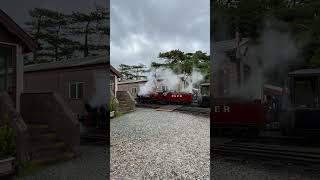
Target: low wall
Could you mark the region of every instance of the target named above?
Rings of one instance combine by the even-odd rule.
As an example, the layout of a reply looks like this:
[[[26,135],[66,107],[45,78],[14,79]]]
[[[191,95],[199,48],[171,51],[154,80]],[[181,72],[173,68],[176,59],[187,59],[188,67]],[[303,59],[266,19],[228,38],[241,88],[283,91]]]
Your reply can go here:
[[[29,156],[28,137],[28,128],[20,114],[16,111],[14,103],[8,94],[3,92],[4,93],[0,93],[0,115],[2,116],[4,115],[8,115],[10,120],[11,125],[15,130],[17,134],[16,140],[17,152],[17,156],[18,166],[22,165],[22,164],[28,160],[29,160]],[[0,119],[1,121],[1,116]]]
[[[135,111],[136,107],[135,106],[136,102],[133,96],[127,91],[117,91],[117,96],[116,96],[119,101],[124,101],[130,106],[130,110]],[[121,104],[118,105],[121,106]]]
[[[72,116],[72,112],[63,100],[58,94],[51,92],[46,93],[25,93],[21,95],[21,113],[27,123],[29,122],[38,123],[48,123],[50,128],[56,131],[58,137],[65,142],[71,151],[77,152],[77,148],[79,147],[80,141],[80,125],[77,119]]]

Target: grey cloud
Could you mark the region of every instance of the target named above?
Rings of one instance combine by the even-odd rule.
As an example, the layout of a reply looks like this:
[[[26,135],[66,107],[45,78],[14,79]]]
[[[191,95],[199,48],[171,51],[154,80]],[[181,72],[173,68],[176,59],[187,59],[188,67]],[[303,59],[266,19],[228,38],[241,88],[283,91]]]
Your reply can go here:
[[[105,7],[109,7],[109,0],[1,0],[0,3],[0,8],[4,11],[12,18],[21,26],[24,27],[25,22],[30,20],[29,18],[28,11],[34,8],[46,8],[54,10],[56,10],[67,13],[77,10],[84,12],[88,11],[94,8],[96,4]]]
[[[201,50],[209,53],[210,42],[210,15],[209,0],[201,0],[197,1],[191,0],[162,0],[160,1],[150,0],[130,1],[124,0],[111,0],[111,62],[115,67],[122,63],[131,64],[135,64],[140,62],[149,65],[150,61],[155,59],[159,52],[175,49],[180,49],[186,52],[192,52],[196,50]]]

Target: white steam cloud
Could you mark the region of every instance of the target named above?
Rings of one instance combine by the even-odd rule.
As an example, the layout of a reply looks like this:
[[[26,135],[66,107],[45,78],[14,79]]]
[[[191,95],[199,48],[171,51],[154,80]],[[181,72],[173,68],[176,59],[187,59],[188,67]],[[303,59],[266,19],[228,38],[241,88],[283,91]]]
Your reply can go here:
[[[104,72],[102,72],[96,71],[95,76],[95,91],[91,98],[89,102],[90,106],[96,108],[94,107],[99,107],[104,106],[108,103],[107,100],[108,99],[107,94],[108,86],[106,82],[106,76]]]
[[[160,90],[161,86],[167,86],[169,92],[170,91],[183,92],[192,93],[192,89],[204,79],[204,77],[200,71],[194,67],[192,73],[188,76],[186,76],[182,74],[178,74],[174,73],[171,69],[165,68],[157,68],[151,70],[147,77],[147,81],[145,85],[140,86],[140,90],[138,94],[138,95],[143,96],[148,95],[158,90],[162,91]]]
[[[259,39],[258,43],[249,45],[248,50],[246,54],[242,59],[243,63],[249,65],[250,71],[249,75],[242,86],[239,86],[237,81],[231,80],[237,78],[232,78],[228,80],[229,84],[228,83],[229,89],[228,96],[233,97],[239,97],[253,99],[261,99],[263,85],[267,82],[268,77],[265,75],[276,70],[279,72],[283,72],[279,78],[285,78],[287,73],[288,64],[293,63],[297,63],[299,51],[296,43],[291,36],[289,32],[281,32],[271,27],[271,24],[280,23],[277,21],[268,21]],[[215,50],[215,57],[214,66],[213,72],[216,76],[220,76],[217,73],[220,68],[225,69],[227,68],[225,63],[221,63],[221,61],[224,61],[226,56],[219,50]],[[234,65],[226,64],[230,66],[236,67],[236,64],[230,63]],[[229,77],[231,76],[225,73],[224,75]],[[220,77],[213,77],[218,79],[222,77]],[[228,77],[223,77],[224,80]]]

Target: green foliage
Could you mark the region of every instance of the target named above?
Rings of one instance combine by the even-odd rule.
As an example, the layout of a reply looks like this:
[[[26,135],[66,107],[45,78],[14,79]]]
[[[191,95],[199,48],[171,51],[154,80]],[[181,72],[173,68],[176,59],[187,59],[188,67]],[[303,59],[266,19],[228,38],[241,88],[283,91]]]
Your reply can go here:
[[[0,121],[1,122],[0,127],[0,159],[5,158],[12,156],[15,156],[16,152],[16,134],[13,128],[10,126],[8,117],[6,116],[4,116]]]
[[[134,65],[121,64],[119,65],[120,69],[120,73],[122,74],[122,80],[135,80],[144,79],[147,77],[144,74],[149,71],[146,66],[147,65],[142,64]]]
[[[214,33],[213,37],[216,41],[234,38],[234,34],[237,30],[244,36],[249,37],[255,40],[260,36],[266,20],[272,18],[278,19],[283,22],[288,26],[290,31],[298,42],[298,43],[303,45],[302,52],[302,57],[305,61],[305,66],[312,67],[320,67],[319,60],[319,51],[318,53],[320,37],[320,1],[304,0],[294,0],[290,1],[286,0],[241,0],[237,1],[223,0],[215,0],[213,3],[213,23]]]
[[[116,106],[117,106],[115,97],[112,97],[109,103],[109,111],[111,111],[109,112],[116,111]]]
[[[90,55],[95,55],[100,54],[97,52],[105,51],[109,51],[109,47],[103,39],[108,35],[110,31],[107,27],[107,21],[109,18],[109,14],[108,10],[104,8],[96,7],[96,9],[88,13],[84,13],[77,11],[72,12],[72,14],[67,14],[52,10],[43,8],[36,8],[28,12],[31,17],[31,21],[25,23],[27,24],[29,32],[33,37],[39,43],[41,47],[38,51],[34,53],[34,59],[27,61],[29,64],[54,61],[73,58],[79,52],[83,52],[83,57],[86,57]]]
[[[81,49],[83,52],[83,56],[86,57],[93,54],[90,52],[94,51],[93,52],[101,50],[108,50],[109,48],[104,41],[102,43],[92,42],[90,40],[90,36],[99,34],[100,35],[108,35],[110,31],[109,27],[108,29],[106,23],[109,18],[109,13],[107,9],[105,8],[95,7],[97,8],[93,11],[88,13],[84,13],[76,11],[74,11],[71,16],[70,14],[71,20],[71,27],[69,27],[70,32],[76,36],[79,36],[83,38],[83,43],[81,43]]]
[[[307,65],[308,66],[312,68],[319,68],[320,66],[320,46],[315,52],[311,58]]]
[[[184,74],[186,78],[187,77],[191,75],[193,68],[198,68],[205,77],[206,80],[209,80],[210,64],[210,57],[205,53],[201,51],[197,51],[193,53],[185,53],[179,50],[171,50],[173,51],[164,52],[160,52],[158,57],[164,60],[164,63],[152,62],[151,67],[155,68],[166,67],[164,68],[169,68],[178,74]]]

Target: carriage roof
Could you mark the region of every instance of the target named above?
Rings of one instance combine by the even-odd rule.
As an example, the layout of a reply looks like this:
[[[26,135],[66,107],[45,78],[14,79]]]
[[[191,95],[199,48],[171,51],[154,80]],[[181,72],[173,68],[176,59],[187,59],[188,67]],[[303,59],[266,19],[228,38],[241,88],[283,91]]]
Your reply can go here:
[[[316,68],[318,69],[302,69],[294,71],[289,73],[288,75],[292,77],[296,77],[311,76],[320,76],[320,68]]]

